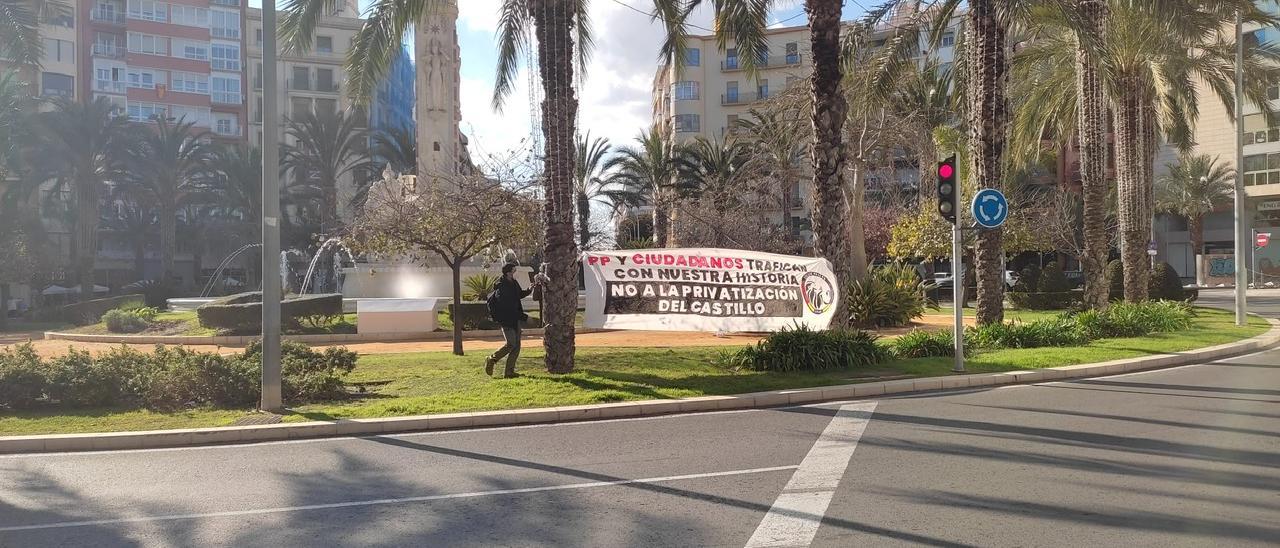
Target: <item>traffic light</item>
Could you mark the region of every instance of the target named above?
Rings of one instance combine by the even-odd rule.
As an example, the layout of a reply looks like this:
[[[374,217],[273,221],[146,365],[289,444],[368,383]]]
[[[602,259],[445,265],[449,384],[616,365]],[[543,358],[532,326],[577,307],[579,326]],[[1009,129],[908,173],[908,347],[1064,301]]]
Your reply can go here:
[[[938,213],[951,224],[956,224],[956,214],[959,201],[959,192],[956,180],[956,156],[952,155],[938,164],[937,172],[938,178],[937,192],[938,196]]]

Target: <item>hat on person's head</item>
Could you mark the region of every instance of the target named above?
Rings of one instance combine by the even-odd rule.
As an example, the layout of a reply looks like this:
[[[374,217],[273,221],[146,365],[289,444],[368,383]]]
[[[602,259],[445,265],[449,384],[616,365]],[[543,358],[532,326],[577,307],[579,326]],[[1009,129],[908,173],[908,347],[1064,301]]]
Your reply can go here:
[[[519,266],[515,263],[506,263],[502,268],[502,273],[505,275],[511,273]]]

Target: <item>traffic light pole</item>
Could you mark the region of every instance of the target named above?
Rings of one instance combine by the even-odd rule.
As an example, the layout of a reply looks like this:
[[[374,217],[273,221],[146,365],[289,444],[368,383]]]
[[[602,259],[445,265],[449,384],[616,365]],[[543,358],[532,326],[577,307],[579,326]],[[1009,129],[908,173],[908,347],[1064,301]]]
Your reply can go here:
[[[952,372],[965,373],[963,334],[964,336],[963,310],[964,278],[962,240],[962,229],[959,223],[954,223],[952,233],[952,274],[954,321],[953,331],[955,359]]]

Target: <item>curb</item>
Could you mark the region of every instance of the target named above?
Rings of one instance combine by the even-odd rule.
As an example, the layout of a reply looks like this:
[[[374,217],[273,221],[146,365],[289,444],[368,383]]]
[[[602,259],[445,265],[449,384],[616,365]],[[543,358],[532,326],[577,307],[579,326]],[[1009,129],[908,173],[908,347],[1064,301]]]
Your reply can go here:
[[[89,334],[58,332],[44,332],[44,340],[62,340],[70,342],[125,344],[198,345],[215,346],[244,346],[258,340],[261,336],[162,336]],[[430,332],[377,333],[294,335],[282,335],[283,340],[311,343],[354,343],[452,340],[452,331],[436,331]],[[502,337],[502,330],[473,330],[464,332],[464,337],[476,338],[485,337]],[[530,336],[541,336],[545,331],[541,328],[525,329],[523,333]],[[575,333],[582,334],[609,331],[604,329],[580,328]]]
[[[0,437],[0,454],[17,453],[142,449],[361,435],[577,421],[705,411],[762,408],[908,393],[997,386],[1101,376],[1177,366],[1247,354],[1280,346],[1280,320],[1270,319],[1271,329],[1266,333],[1241,341],[1184,352],[1033,370],[924,378],[718,396],[708,396],[671,400],[652,400],[562,407],[367,419],[351,419],[265,425],[150,431]]]

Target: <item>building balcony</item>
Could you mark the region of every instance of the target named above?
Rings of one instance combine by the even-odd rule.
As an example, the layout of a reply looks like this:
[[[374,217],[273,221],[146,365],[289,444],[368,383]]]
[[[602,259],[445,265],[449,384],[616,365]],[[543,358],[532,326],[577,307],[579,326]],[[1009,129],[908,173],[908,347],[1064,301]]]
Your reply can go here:
[[[125,13],[122,11],[110,10],[94,9],[90,11],[90,20],[92,21],[115,25],[125,25]]]
[[[801,65],[803,60],[802,55],[798,54],[788,54],[790,55],[770,56],[759,59],[756,64],[756,69],[776,68]],[[745,66],[739,58],[733,57],[721,62],[721,68],[722,72],[729,72],[745,70]]]
[[[740,92],[736,93],[724,94],[721,97],[721,105],[744,105],[752,103],[762,99],[767,99],[769,96],[767,92],[763,94],[752,92]]]
[[[211,0],[210,3],[214,5],[225,6],[238,7],[240,4],[240,0]]]
[[[216,91],[211,93],[211,101],[217,104],[242,105],[242,95],[237,92],[218,92]]]
[[[104,80],[100,79],[95,81],[95,91],[123,94],[126,93],[126,83],[121,81]]]
[[[108,44],[94,43],[92,49],[93,56],[98,57],[112,59],[122,59],[125,55],[125,48],[112,44]]]

